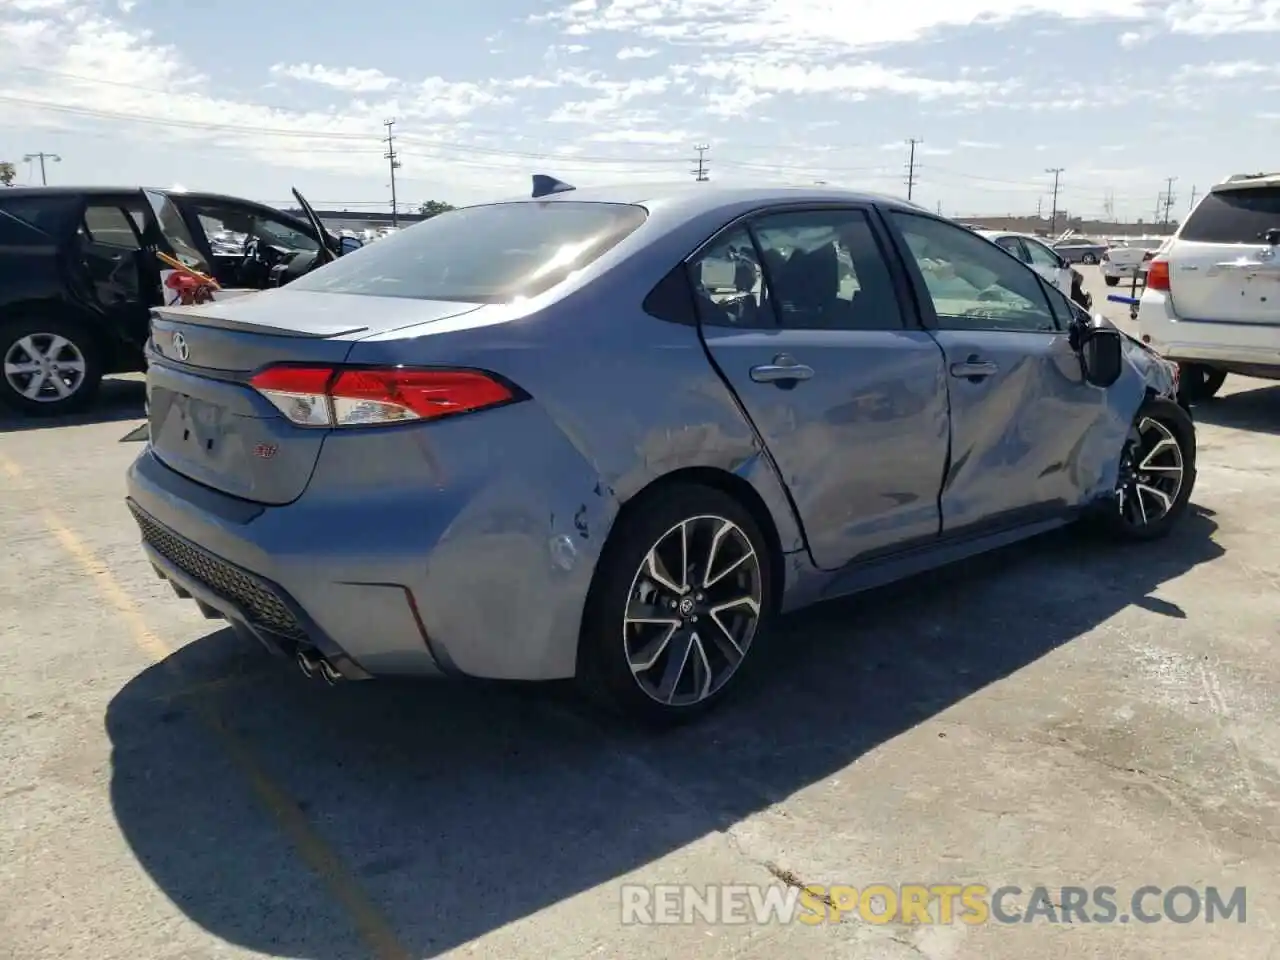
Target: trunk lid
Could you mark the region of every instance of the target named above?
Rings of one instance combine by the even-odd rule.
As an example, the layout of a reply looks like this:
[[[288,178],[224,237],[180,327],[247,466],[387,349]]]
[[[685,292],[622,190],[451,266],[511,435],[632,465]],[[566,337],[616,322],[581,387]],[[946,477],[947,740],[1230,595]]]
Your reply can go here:
[[[284,362],[323,365],[342,364],[357,340],[464,314],[479,308],[472,303],[361,297],[291,291],[286,287],[231,301],[188,307],[158,308],[153,313],[147,377],[150,442],[154,454],[170,468],[203,485],[246,500],[275,505],[293,502],[305,491],[329,429],[296,427],[248,384],[253,374],[266,365]]]
[[[1169,263],[1170,295],[1174,311],[1182,320],[1220,322],[1280,327],[1280,183],[1270,178],[1260,183],[1230,183],[1214,188],[1197,206],[1163,256]]]

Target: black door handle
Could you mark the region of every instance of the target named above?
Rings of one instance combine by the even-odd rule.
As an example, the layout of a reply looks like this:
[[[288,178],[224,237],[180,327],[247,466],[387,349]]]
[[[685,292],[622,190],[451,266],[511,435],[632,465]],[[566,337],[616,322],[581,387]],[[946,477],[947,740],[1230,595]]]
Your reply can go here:
[[[996,363],[982,360],[977,354],[969,356],[966,361],[954,363],[950,366],[950,372],[953,377],[967,379],[976,382],[991,376],[999,372],[999,368]]]

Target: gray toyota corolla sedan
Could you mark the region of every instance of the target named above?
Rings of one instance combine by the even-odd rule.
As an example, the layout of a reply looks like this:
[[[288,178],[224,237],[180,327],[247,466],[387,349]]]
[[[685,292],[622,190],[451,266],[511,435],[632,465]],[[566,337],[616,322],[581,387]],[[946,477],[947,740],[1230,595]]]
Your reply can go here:
[[[1126,539],[1156,539],[1183,516],[1195,479],[1195,427],[1176,402],[1172,367],[1107,323],[1080,310],[1017,259],[957,224],[895,199],[822,188],[735,189],[706,185],[580,189],[538,176],[531,196],[459,209],[413,226],[281,288],[220,304],[157,310],[148,347],[150,442],[128,472],[128,501],[150,560],[178,593],[330,682],[393,675],[578,680],[587,691],[632,715],[661,721],[688,718],[720,700],[755,663],[780,611],[869,588],[1086,518]]]

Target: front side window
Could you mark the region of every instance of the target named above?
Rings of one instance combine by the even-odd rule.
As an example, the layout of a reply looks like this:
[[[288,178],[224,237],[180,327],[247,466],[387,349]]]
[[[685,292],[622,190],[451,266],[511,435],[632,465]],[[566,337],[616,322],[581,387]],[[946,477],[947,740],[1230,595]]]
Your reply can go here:
[[[434,217],[372,243],[357,256],[340,258],[290,283],[290,289],[346,294],[485,303],[501,303],[544,293],[601,257],[643,224],[648,214],[643,207],[630,204],[576,201],[494,203],[455,210]]]
[[[902,314],[889,269],[864,211],[835,209],[776,213],[758,218],[752,225],[770,279],[779,326],[792,329],[894,330],[903,328]]]
[[[892,216],[920,270],[941,329],[1055,331],[1057,327],[1038,276],[1024,265],[1015,262],[995,249],[991,243],[955,225],[930,217],[895,211]]]
[[[255,208],[215,202],[195,202],[192,206],[216,255],[231,250],[241,254],[252,239],[290,254],[319,252],[319,244],[314,238],[280,219],[274,218]]]

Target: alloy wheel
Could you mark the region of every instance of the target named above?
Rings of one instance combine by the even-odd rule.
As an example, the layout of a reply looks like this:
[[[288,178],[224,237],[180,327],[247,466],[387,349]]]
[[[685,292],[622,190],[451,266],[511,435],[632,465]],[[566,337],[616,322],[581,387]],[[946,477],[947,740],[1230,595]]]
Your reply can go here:
[[[633,677],[645,695],[666,707],[690,707],[716,694],[737,671],[747,655],[760,618],[763,586],[760,560],[747,534],[736,524],[720,516],[697,516],[684,521],[664,533],[647,553],[632,581],[623,622],[624,652]]]
[[[1185,466],[1181,447],[1169,427],[1157,419],[1143,416],[1132,430],[1122,457],[1117,493],[1118,507],[1122,521],[1132,526],[1148,526],[1161,520],[1171,511],[1181,492],[1185,474]]]
[[[22,336],[11,344],[5,354],[3,362],[4,376],[11,389],[26,400],[42,403],[51,403],[66,400],[77,392],[84,383],[87,370],[86,359],[77,344],[58,334],[37,332]]]

